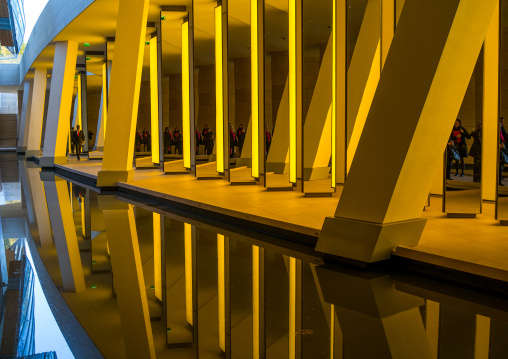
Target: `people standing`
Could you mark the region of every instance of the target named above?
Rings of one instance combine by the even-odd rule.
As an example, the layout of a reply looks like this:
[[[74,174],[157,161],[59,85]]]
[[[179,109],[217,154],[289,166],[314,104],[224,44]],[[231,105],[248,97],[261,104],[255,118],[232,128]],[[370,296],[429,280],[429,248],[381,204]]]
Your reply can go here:
[[[234,146],[237,145],[237,141],[235,131],[234,133],[233,127],[230,122],[229,127],[229,133],[230,137],[229,146],[230,158],[234,157],[233,156],[234,150]]]
[[[264,155],[267,155],[269,151],[271,145],[272,137],[271,133],[268,130],[268,126],[266,126],[265,132],[266,150],[266,154]]]
[[[144,150],[142,151],[146,152],[149,151],[148,148],[148,132],[146,128],[144,128],[142,134],[142,142],[144,145]]]
[[[136,149],[135,147],[136,152],[139,152],[140,150],[140,146],[143,141],[142,140],[142,135],[139,129],[136,130],[135,139],[135,143]]]
[[[84,132],[80,131],[80,127],[78,124],[76,127],[76,131],[74,132],[73,141],[74,144],[76,149],[76,153],[78,161],[80,160],[81,148],[83,142],[85,138],[83,133]]]
[[[202,136],[197,127],[196,125],[195,130],[195,145],[196,155],[198,154],[199,150],[199,145],[203,144],[202,143]]]
[[[182,135],[178,127],[175,127],[175,129],[173,133],[173,142],[175,146],[175,154],[183,154],[183,140]]]
[[[205,147],[205,151],[206,155],[211,155],[213,151],[214,143],[213,133],[209,128],[206,124],[202,132],[202,135]]]
[[[75,133],[74,127],[71,127],[70,135],[71,145],[71,149],[70,149],[72,154],[74,154],[75,150],[75,147],[73,139],[74,137],[74,131]]]
[[[460,161],[456,160],[455,165],[456,163],[456,172],[455,176],[459,176],[459,161],[460,163],[461,172],[460,176],[462,177],[464,176],[465,166],[464,158],[468,158],[467,144],[466,139],[470,139],[471,137],[464,127],[462,125],[460,119],[456,119],[451,135],[455,146],[455,147],[459,153],[460,157]]]
[[[482,148],[482,122],[477,122],[475,130],[470,133],[471,137],[473,137],[474,141],[468,154],[474,158],[473,173],[473,182],[481,182],[481,170]]]
[[[242,124],[240,124],[236,135],[237,135],[237,139],[239,150],[240,157],[241,155],[243,147],[245,141],[246,133],[245,129],[244,129]]]
[[[164,147],[164,153],[170,154],[171,153],[171,149],[172,135],[170,130],[169,127],[166,127],[163,135]]]
[[[506,130],[504,126],[504,117],[500,117],[500,151],[505,151],[505,154],[508,144],[508,139]],[[505,164],[503,157],[500,152],[499,171],[499,179],[498,183],[500,186],[504,186],[502,183],[503,178],[504,179],[503,175]]]

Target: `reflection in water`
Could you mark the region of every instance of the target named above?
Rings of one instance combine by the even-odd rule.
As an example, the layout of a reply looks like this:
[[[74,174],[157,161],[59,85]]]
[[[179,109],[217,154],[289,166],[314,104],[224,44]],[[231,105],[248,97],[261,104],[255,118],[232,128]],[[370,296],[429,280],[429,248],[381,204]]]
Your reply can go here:
[[[153,212],[143,204],[131,205],[112,195],[100,195],[87,188],[80,190],[52,174],[44,173],[42,177],[55,244],[37,247],[42,260],[74,315],[106,358],[227,358],[446,358],[460,352],[460,357],[487,357],[489,346],[499,354],[507,347],[501,339],[508,331],[508,315],[504,301],[497,301],[496,310],[488,310],[463,296],[458,300],[452,296],[437,295],[435,283],[432,292],[419,282],[412,284],[394,280],[391,274],[316,266],[320,259],[205,224],[189,220],[167,212]],[[89,238],[82,231],[82,213],[90,213]],[[76,196],[89,199],[82,209]]]

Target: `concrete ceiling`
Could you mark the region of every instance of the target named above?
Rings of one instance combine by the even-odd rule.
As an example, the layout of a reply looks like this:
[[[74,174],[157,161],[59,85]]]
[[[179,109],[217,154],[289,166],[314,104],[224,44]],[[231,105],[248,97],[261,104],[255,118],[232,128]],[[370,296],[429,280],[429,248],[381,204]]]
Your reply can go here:
[[[98,75],[102,75],[102,64],[106,57],[111,60],[114,55],[114,42],[106,42],[107,37],[115,37],[119,0],[97,0],[75,19],[56,37],[55,41],[73,40],[79,43],[77,64],[86,64],[87,71]],[[195,66],[214,64],[214,16],[215,0],[194,0],[195,46]],[[304,47],[311,48],[325,44],[330,36],[332,21],[332,4],[330,0],[304,0]],[[229,4],[229,59],[250,57],[250,0],[232,0]],[[163,74],[179,73],[181,69],[181,24],[188,13],[165,11],[166,20],[161,21]],[[288,0],[265,0],[265,44],[267,52],[288,50]],[[190,0],[150,0],[148,22],[158,23],[161,6],[186,6],[189,10],[192,4]],[[351,24],[351,30],[359,28],[367,0],[349,1],[348,20]],[[51,70],[55,46],[50,44],[38,57],[32,66],[45,66]],[[144,76],[148,76],[149,53],[145,50],[144,59]],[[85,51],[101,52],[105,55],[89,55],[90,60],[85,60]],[[155,31],[156,27],[147,27],[147,41]],[[91,47],[85,47],[83,43],[89,43]],[[100,80],[96,85],[100,88]]]

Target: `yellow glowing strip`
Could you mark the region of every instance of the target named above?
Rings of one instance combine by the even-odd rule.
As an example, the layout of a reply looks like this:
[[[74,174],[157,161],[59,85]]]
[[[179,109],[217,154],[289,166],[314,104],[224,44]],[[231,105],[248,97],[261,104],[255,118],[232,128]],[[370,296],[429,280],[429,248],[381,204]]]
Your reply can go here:
[[[81,74],[79,74],[78,77],[78,90],[77,94],[78,98],[78,103],[77,122],[75,126],[79,125],[82,130],[82,93],[81,78]],[[74,129],[76,130],[78,128],[77,127]]]
[[[215,145],[216,149],[216,160],[217,172],[222,173],[224,172],[224,122],[223,99],[223,48],[222,25],[222,6],[215,7],[215,53],[216,99],[216,141]]]
[[[334,304],[331,304],[331,308],[330,325],[330,359],[333,359],[334,357],[334,346],[335,326],[335,315]]]
[[[253,359],[259,359],[259,351],[260,339],[259,335],[260,321],[260,310],[259,293],[260,289],[259,284],[259,247],[253,245],[252,250],[252,274],[253,296]]]
[[[85,219],[84,198],[82,198],[82,200],[80,204],[81,214],[82,227],[82,231],[83,237],[87,238],[86,237]]]
[[[72,186],[73,186],[71,182],[69,182],[69,187],[70,201],[71,207],[73,212],[74,212],[73,199],[73,193]]]
[[[251,0],[251,77],[251,106],[252,112],[251,116],[252,122],[252,166],[251,171],[252,177],[259,178],[259,77],[258,70],[259,72],[258,33],[258,0]]]
[[[193,326],[193,307],[192,274],[192,266],[193,268],[192,259],[192,240],[191,225],[187,223],[184,223],[184,232],[185,266],[185,278],[186,300],[186,319],[189,324]]]
[[[296,357],[296,300],[296,259],[291,257],[290,256],[289,273],[289,359],[295,359]]]
[[[296,0],[290,0],[289,3],[289,77],[289,156],[290,178],[290,182],[296,183],[297,171],[297,128],[297,118],[296,113],[298,104],[297,103],[297,87],[296,80],[297,80],[296,65]]]
[[[185,168],[191,168],[190,151],[191,151],[190,144],[191,139],[190,128],[190,82],[189,59],[189,23],[187,21],[182,24],[182,113],[183,159]]]
[[[336,145],[336,129],[337,113],[336,92],[337,82],[336,75],[337,60],[336,53],[337,49],[336,42],[337,42],[336,33],[337,29],[336,28],[336,1],[332,1],[332,107],[331,130],[332,139],[331,146],[331,185],[334,189],[336,185],[336,154],[337,150]]]
[[[225,257],[225,240],[223,235],[217,233],[217,248],[218,270],[218,308],[219,330],[219,349],[225,352],[225,311],[225,261],[224,263]]]
[[[151,114],[151,145],[152,163],[159,163],[159,112],[158,89],[158,62],[157,41],[157,37],[150,38],[150,92]]]
[[[154,253],[154,277],[155,297],[162,301],[162,280],[161,247],[161,215],[157,213],[153,213],[153,231]]]
[[[104,138],[106,135],[107,113],[107,66],[106,61],[103,65],[102,70],[103,77],[102,86],[102,100],[103,122],[104,120],[103,126],[103,130]]]

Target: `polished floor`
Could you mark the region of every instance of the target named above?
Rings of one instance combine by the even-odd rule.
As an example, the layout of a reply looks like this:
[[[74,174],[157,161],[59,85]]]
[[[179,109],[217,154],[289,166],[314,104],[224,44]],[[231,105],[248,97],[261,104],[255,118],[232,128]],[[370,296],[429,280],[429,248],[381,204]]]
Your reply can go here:
[[[239,217],[257,221],[302,233],[318,236],[325,217],[333,216],[340,194],[340,188],[332,197],[316,198],[307,198],[299,191],[267,191],[261,186],[232,186],[226,181],[200,181],[189,175],[164,175],[160,170],[136,170],[133,183],[118,185],[167,196],[194,205],[234,214]],[[448,218],[442,211],[442,198],[431,197],[429,207],[422,213],[422,217],[428,219],[423,235],[418,246],[411,248],[396,248],[395,253],[400,256],[488,277],[508,281],[508,229],[495,219],[495,204],[487,202],[482,203],[482,213],[473,218]],[[101,167],[99,161],[87,161],[75,162],[71,160],[64,167],[94,178]],[[454,196],[460,196],[460,192],[454,192]]]

